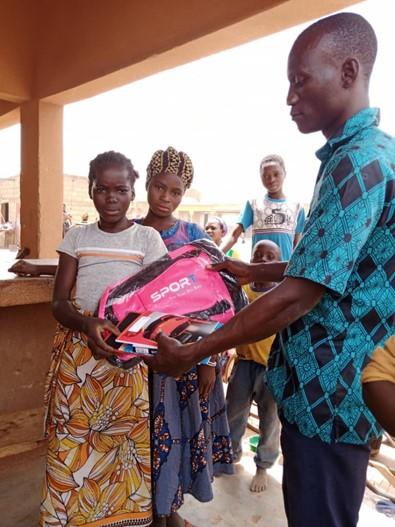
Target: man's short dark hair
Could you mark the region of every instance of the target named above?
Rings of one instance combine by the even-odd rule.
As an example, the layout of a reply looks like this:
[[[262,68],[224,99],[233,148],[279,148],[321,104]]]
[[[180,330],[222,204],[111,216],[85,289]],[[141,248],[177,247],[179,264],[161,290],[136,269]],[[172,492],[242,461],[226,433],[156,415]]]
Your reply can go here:
[[[335,14],[319,20],[310,26],[299,35],[298,40],[312,32],[318,37],[327,35],[330,39],[331,52],[333,51],[334,56],[340,60],[344,60],[348,58],[356,58],[361,63],[365,77],[369,78],[371,74],[377,53],[377,37],[372,27],[366,19],[359,14],[346,12]]]

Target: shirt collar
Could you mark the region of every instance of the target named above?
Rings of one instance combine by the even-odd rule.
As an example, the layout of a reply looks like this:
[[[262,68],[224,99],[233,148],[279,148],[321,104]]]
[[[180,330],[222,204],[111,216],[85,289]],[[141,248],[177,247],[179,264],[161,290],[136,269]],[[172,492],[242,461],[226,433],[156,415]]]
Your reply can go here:
[[[356,134],[361,130],[374,126],[378,126],[380,119],[380,110],[377,108],[365,108],[352,116],[347,120],[337,134],[330,138],[325,145],[316,152],[316,155],[321,162],[329,158],[335,149],[342,144],[347,142]]]

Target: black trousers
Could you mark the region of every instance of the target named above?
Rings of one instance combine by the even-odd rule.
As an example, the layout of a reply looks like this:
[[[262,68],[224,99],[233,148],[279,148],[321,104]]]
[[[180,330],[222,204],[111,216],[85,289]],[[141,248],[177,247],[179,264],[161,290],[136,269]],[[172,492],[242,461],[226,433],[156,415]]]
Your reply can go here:
[[[283,486],[284,503],[289,527],[357,527],[359,511],[363,499],[370,449],[369,445],[355,445],[340,443],[327,444],[316,438],[309,438],[301,434],[295,426],[282,419],[281,445],[284,459]]]

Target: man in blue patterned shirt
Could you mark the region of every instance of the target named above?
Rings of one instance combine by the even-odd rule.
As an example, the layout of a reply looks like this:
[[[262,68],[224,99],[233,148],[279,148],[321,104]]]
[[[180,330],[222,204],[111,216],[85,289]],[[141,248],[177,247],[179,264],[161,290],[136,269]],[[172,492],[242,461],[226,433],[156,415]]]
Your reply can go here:
[[[229,262],[214,268],[231,270],[243,282],[270,280],[281,281],[278,286],[242,311],[220,330],[191,346],[181,346],[164,336],[160,338],[160,353],[149,362],[154,369],[177,375],[205,356],[279,332],[269,360],[269,383],[278,403],[282,420],[282,447],[284,458],[283,492],[288,522],[291,527],[355,527],[364,491],[370,439],[380,434],[380,428],[362,399],[361,372],[375,348],[394,333],[395,287],[395,140],[378,129],[379,111],[369,107],[369,81],[376,55],[377,43],[373,29],[363,17],[350,13],[341,13],[321,20],[311,26],[298,37],[291,50],[288,62],[289,91],[287,101],[291,108],[291,116],[302,133],[322,131],[328,142],[317,153],[321,163],[309,214],[301,239],[288,264],[248,264]]]

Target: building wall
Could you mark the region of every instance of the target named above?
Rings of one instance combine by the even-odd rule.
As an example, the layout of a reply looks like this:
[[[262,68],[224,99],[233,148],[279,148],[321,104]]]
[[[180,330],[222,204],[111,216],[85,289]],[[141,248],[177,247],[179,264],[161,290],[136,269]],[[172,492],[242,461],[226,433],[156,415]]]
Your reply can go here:
[[[73,223],[80,222],[83,214],[88,214],[90,223],[97,218],[97,213],[91,200],[88,195],[88,178],[81,176],[64,175],[64,199],[68,212],[71,213]]]
[[[0,307],[0,354],[3,366],[0,370],[0,508],[1,512],[0,525],[4,527],[31,527],[37,524],[41,492],[45,470],[46,441],[43,436],[44,409],[43,401],[45,377],[49,366],[50,352],[56,325],[52,316],[50,303],[41,303],[6,307]]]
[[[203,227],[209,216],[215,215],[223,217],[230,227],[236,222],[242,203],[227,204],[205,203],[200,201],[201,195],[197,189],[192,188],[187,191],[184,202],[179,207],[176,214],[180,219],[194,222]],[[64,175],[64,201],[74,224],[80,223],[84,214],[88,214],[89,222],[97,221],[98,217],[92,201],[88,194],[88,180],[86,176]],[[15,237],[6,236],[0,231],[0,247],[6,247],[10,244],[18,244],[19,228],[19,211],[20,207],[19,192],[20,176],[15,176],[0,180],[0,203],[9,203],[9,220],[17,226]],[[148,212],[148,205],[146,201],[140,200],[133,203],[128,214],[130,218],[137,217],[142,217]]]
[[[19,187],[19,176],[15,176],[7,179],[0,179],[0,205],[8,202],[8,209],[9,217],[7,218],[0,217],[0,224],[5,221],[10,221],[14,226],[14,231],[4,231],[0,230],[0,248],[11,247],[17,244],[20,236],[20,210]]]

